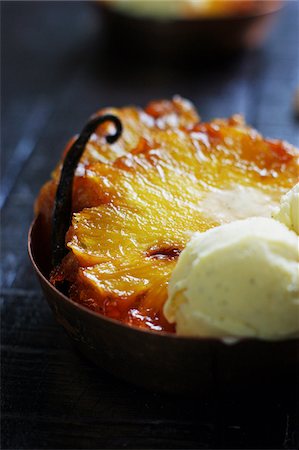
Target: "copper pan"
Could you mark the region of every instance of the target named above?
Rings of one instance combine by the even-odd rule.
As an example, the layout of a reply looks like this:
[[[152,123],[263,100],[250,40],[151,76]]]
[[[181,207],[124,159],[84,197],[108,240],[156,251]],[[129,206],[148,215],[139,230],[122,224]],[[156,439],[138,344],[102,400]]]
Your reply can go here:
[[[50,240],[40,216],[33,221],[28,237],[28,245],[29,255],[45,296],[57,320],[63,327],[77,348],[87,357],[99,366],[111,373],[130,382],[155,390],[176,393],[189,393],[201,395],[214,390],[221,385],[228,389],[239,387],[246,389],[257,386],[268,387],[271,379],[271,386],[287,382],[295,387],[299,358],[299,339],[271,342],[254,339],[243,339],[234,344],[227,344],[218,339],[180,337],[172,334],[147,331],[127,326],[116,321],[102,316],[72,301],[52,286],[48,280],[50,261]]]

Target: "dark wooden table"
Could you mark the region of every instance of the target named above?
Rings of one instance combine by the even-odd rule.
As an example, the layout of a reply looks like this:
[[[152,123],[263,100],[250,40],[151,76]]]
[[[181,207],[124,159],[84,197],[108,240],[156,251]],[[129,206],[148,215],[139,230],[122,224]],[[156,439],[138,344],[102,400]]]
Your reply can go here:
[[[152,98],[169,97],[177,93],[192,99],[204,119],[240,112],[246,115],[247,121],[269,137],[283,138],[298,145],[298,126],[292,112],[293,95],[299,80],[298,28],[299,22],[298,2],[292,2],[285,8],[263,48],[240,56],[226,63],[206,65],[202,62],[192,68],[181,61],[179,67],[153,61],[140,62],[138,55],[126,64],[118,59],[117,50],[113,61],[105,52],[98,18],[88,4],[80,2],[2,2],[2,141],[1,164],[2,249],[1,260],[2,286],[2,448],[13,449],[178,448],[298,448],[298,398],[294,392],[282,399],[274,395],[233,398],[229,395],[204,399],[181,399],[145,391],[120,381],[96,368],[76,353],[62,330],[55,322],[38,286],[27,256],[26,241],[34,200],[41,185],[48,177],[69,137],[80,129],[90,114],[104,105],[144,104]]]

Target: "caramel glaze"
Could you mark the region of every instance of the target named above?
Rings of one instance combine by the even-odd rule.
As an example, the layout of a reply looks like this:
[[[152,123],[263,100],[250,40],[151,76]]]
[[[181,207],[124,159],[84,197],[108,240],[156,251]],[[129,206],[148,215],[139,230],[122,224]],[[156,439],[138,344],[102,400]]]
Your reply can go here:
[[[131,325],[158,331],[174,331],[174,327],[167,322],[163,314],[163,305],[167,297],[167,285],[177,259],[193,232],[206,230],[223,223],[212,211],[208,213],[201,209],[201,204],[208,195],[238,187],[254,189],[275,205],[283,194],[298,181],[298,150],[285,142],[265,139],[257,132],[246,125],[241,117],[235,116],[226,120],[215,120],[209,123],[202,123],[190,102],[177,97],[170,101],[154,101],[144,110],[129,108],[104,110],[121,117],[125,131],[119,142],[109,146],[101,140],[101,133],[94,135],[81,160],[76,173],[73,192],[73,221],[65,240],[70,251],[60,266],[54,269],[51,276],[51,282],[56,285],[67,282],[69,286],[68,295],[75,301],[97,312]],[[61,162],[53,173],[52,180],[43,187],[36,203],[36,210],[49,224],[53,205],[53,199],[61,167]]]

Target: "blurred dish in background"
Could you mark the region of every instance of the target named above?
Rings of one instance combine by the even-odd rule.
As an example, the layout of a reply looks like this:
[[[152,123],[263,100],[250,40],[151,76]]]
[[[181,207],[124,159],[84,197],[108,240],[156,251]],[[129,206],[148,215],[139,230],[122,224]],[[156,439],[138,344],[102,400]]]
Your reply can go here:
[[[266,1],[252,0],[165,0],[111,0],[102,2],[107,3],[110,8],[116,10],[121,14],[130,15],[137,17],[144,17],[156,19],[192,19],[200,17],[222,16],[249,14],[253,11],[264,11]]]
[[[111,44],[123,49],[132,54],[134,50],[141,49],[145,53],[151,52],[165,57],[178,56],[193,56],[198,59],[198,52],[209,54],[217,52],[217,54],[234,52],[246,48],[254,48],[261,43],[278,10],[283,6],[284,1],[274,0],[234,0],[209,0],[151,1],[114,0],[93,2],[102,13],[103,21]]]

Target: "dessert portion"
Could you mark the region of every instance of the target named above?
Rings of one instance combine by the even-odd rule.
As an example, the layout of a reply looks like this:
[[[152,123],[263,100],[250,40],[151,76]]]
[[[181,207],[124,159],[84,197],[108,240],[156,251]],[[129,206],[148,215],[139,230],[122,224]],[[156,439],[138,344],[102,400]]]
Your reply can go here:
[[[177,334],[196,336],[239,337],[255,337],[270,340],[294,337],[299,335],[299,239],[297,234],[275,219],[256,217],[233,222],[219,226],[202,233],[195,233],[180,256],[169,283],[169,297],[164,307],[164,313],[169,322],[176,323]]]
[[[116,143],[110,145],[102,138],[111,124],[101,126],[92,136],[76,170],[73,186],[72,223],[66,236],[67,256],[51,273],[51,282],[59,287],[61,283],[67,284],[69,298],[95,311],[128,324],[157,331],[175,331],[175,324],[164,316],[163,308],[168,296],[168,283],[179,258],[194,232],[203,232],[230,222],[258,216],[270,218],[278,206],[282,195],[287,193],[298,180],[298,149],[282,141],[265,139],[257,131],[246,125],[242,117],[234,116],[228,119],[216,119],[207,123],[201,122],[192,104],[176,96],[175,99],[152,102],[143,110],[139,108],[105,109],[98,114],[109,112],[120,118],[123,126],[123,134]],[[36,211],[50,228],[55,194],[63,161],[61,161],[53,173],[52,180],[43,187],[36,204]]]

